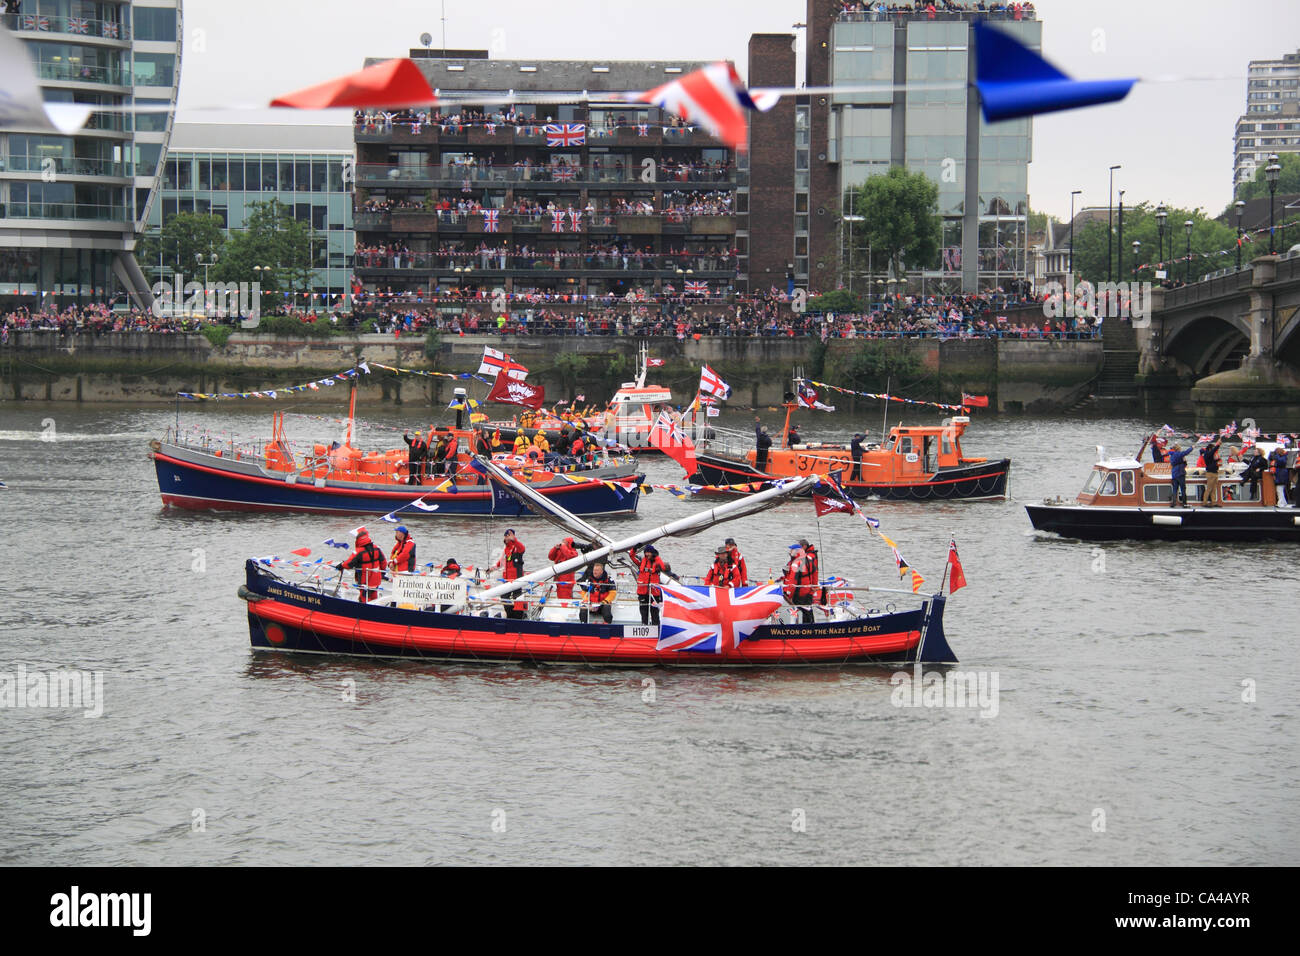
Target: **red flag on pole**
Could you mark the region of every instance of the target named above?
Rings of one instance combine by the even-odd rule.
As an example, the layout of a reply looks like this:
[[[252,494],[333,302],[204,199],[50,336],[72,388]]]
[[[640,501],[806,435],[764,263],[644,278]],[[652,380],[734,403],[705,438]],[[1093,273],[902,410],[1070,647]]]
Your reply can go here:
[[[960,404],[973,407],[989,407],[989,400],[988,396],[982,396],[972,395],[962,392],[962,403]]]
[[[488,401],[519,405],[535,410],[544,405],[545,391],[543,386],[530,384],[510,377],[498,375],[493,388],[487,397]]]
[[[813,501],[817,518],[832,513],[841,513],[852,514],[854,510],[853,506],[845,500],[814,494]]]
[[[954,540],[950,540],[950,548],[948,556],[948,563],[950,567],[950,580],[949,593],[951,594],[967,584]]]

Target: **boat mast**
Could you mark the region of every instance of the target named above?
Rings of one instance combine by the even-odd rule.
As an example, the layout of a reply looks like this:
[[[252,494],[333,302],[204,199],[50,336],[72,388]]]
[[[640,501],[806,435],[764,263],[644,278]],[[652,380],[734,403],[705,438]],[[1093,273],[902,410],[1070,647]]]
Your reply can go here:
[[[882,415],[881,446],[883,447],[888,434],[887,429],[887,416],[889,404],[889,394],[892,381],[892,377],[887,375],[887,383],[885,392],[884,407]]]
[[[354,377],[351,385],[346,435],[344,445],[344,447],[352,448],[352,441],[357,391],[357,385]]]
[[[638,364],[635,382],[635,387],[640,389],[644,387],[648,369],[648,344],[643,341],[640,346],[638,353]]]

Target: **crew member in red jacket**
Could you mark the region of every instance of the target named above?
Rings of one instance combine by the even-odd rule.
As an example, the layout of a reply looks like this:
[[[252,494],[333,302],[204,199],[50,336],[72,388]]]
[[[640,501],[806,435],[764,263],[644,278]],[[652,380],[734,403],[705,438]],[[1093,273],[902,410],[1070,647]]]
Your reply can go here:
[[[668,573],[670,568],[658,555],[657,548],[653,545],[646,545],[639,557],[635,550],[631,551],[631,556],[638,566],[637,581],[637,592],[642,623],[658,626],[660,622],[660,605],[662,601],[662,590],[656,586],[659,581],[659,575]]]
[[[783,592],[787,600],[793,605],[799,607],[803,623],[810,624],[814,622],[811,606],[814,602],[815,585],[817,580],[815,559],[809,556],[800,544],[790,546],[791,556],[786,566],[783,583]]]
[[[576,548],[572,537],[566,537],[562,542],[552,547],[548,553],[548,559],[554,565],[578,556],[579,552]],[[572,600],[576,571],[570,571],[555,577],[557,598],[564,600]]]
[[[408,529],[404,526],[398,526],[395,533],[395,544],[389,558],[388,567],[394,572],[414,572],[416,560],[416,547]]]
[[[523,564],[525,547],[517,538],[513,529],[508,529],[504,535],[504,545],[501,557],[493,567],[502,569],[504,580],[509,581],[517,579],[523,575]],[[511,610],[507,611],[507,617],[519,619],[525,617],[526,601],[516,601]]]
[[[366,603],[375,599],[382,580],[385,563],[384,554],[372,541],[366,529],[363,527],[357,530],[356,548],[346,561],[334,565],[339,571],[353,569],[355,581],[360,591],[360,602]]]
[[[729,588],[739,586],[739,581],[736,566],[732,563],[728,548],[724,545],[718,547],[715,552],[715,560],[705,578],[705,585]]]
[[[747,566],[745,560],[739,551],[736,542],[734,538],[729,537],[725,539],[725,545],[728,550],[730,559],[736,570],[738,581],[738,586],[742,587],[747,586],[748,581],[747,572]]]

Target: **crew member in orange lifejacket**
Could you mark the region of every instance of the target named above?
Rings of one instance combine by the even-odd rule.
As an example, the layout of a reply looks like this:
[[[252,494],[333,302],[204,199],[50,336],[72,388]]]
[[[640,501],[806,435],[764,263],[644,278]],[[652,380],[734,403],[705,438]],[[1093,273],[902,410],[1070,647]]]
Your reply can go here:
[[[495,428],[491,440],[491,448],[494,453],[503,447],[500,430],[499,428]]]
[[[455,432],[451,432],[448,438],[445,457],[446,461],[446,474],[454,476],[458,469],[457,461],[459,453],[459,439]]]
[[[427,451],[427,444],[418,431],[414,439],[404,433],[404,439],[408,445],[408,484],[417,485],[421,483]]]
[[[653,545],[646,545],[639,557],[634,549],[631,553],[633,560],[638,562],[637,579],[637,592],[642,623],[658,626],[660,622],[660,605],[662,601],[662,591],[657,585],[660,574],[669,574],[670,568],[658,555],[657,548]]]
[[[612,604],[616,597],[617,588],[601,561],[596,561],[580,581],[587,593],[587,602],[580,612],[580,621],[587,624],[592,611],[599,615],[606,624],[612,624]]]
[[[578,556],[579,552],[575,546],[572,537],[566,537],[562,542],[552,547],[548,553],[548,558],[552,564],[558,564]],[[570,571],[555,577],[557,598],[564,600],[572,599],[576,572]]]
[[[736,570],[738,579],[738,586],[742,587],[747,586],[747,565],[739,550],[734,538],[727,537],[724,543],[729,552],[729,556]]]
[[[433,457],[435,462],[433,472],[434,476],[441,476],[445,474],[445,466],[448,452],[449,442],[446,433],[438,436],[433,452]]]
[[[404,526],[397,526],[395,533],[395,544],[389,558],[388,567],[394,572],[414,572],[416,561],[416,547],[408,529]]]
[[[821,580],[820,571],[819,555],[815,547],[806,539],[800,539],[799,543],[805,554],[811,561],[812,582],[814,586],[813,595],[815,603],[825,605],[825,589],[816,587]]]
[[[731,588],[739,585],[738,573],[727,548],[724,544],[715,550],[715,560],[705,577],[705,584],[710,586]]]
[[[526,548],[517,538],[513,529],[508,529],[504,535],[504,547],[501,557],[493,567],[502,569],[504,580],[508,581],[515,580],[523,575],[523,558]],[[516,601],[511,610],[507,611],[507,617],[514,618],[523,618],[525,613],[526,601]]]
[[[339,570],[354,569],[355,582],[360,590],[360,601],[364,603],[374,600],[378,595],[385,565],[385,558],[383,553],[372,541],[366,529],[363,527],[357,530],[356,548],[346,561],[334,565]]]
[[[790,546],[791,557],[786,566],[783,583],[783,592],[789,603],[800,608],[802,622],[808,624],[814,621],[811,606],[814,602],[814,586],[816,582],[815,559],[811,558],[800,544]]]

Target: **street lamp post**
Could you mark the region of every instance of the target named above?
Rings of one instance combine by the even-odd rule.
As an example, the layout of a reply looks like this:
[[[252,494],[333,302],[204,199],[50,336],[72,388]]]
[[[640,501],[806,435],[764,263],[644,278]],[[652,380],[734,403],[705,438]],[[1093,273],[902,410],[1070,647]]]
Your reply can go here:
[[[1265,168],[1265,173],[1270,195],[1270,233],[1269,254],[1276,254],[1275,231],[1275,194],[1280,175],[1280,169],[1279,158],[1277,154],[1270,154],[1269,159],[1269,165]]]
[[[1112,261],[1112,242],[1113,236],[1112,213],[1114,191],[1113,182],[1113,175],[1115,170],[1122,168],[1119,164],[1109,167],[1110,173],[1110,182],[1108,194],[1108,246],[1107,251],[1108,255],[1107,266],[1107,281],[1110,282],[1113,278],[1111,271]]]
[[[1191,241],[1194,224],[1193,220],[1189,219],[1184,222],[1186,233],[1186,244],[1185,275],[1184,281],[1186,285],[1190,280]]]
[[[1139,269],[1139,257],[1141,242],[1137,240],[1132,240],[1133,260],[1133,273],[1134,281],[1137,281]]]
[[[1067,275],[1069,282],[1073,283],[1073,252],[1075,211],[1074,207],[1075,199],[1074,197],[1081,194],[1082,190],[1075,190],[1071,192],[1071,203],[1069,253]],[[1073,290],[1065,290],[1069,293]]]
[[[1125,190],[1121,189],[1119,192],[1118,213],[1117,217],[1118,227],[1117,245],[1116,249],[1117,261],[1116,275],[1122,278],[1123,269],[1122,264],[1123,234],[1123,198]]]
[[[848,291],[852,293],[854,249],[853,240],[853,223],[864,221],[864,217],[860,215],[852,214],[843,216],[843,218],[849,225],[848,233],[849,243],[849,250],[848,287]]]
[[[1245,206],[1245,202],[1241,200],[1237,200],[1234,204],[1236,213],[1236,266],[1237,270],[1241,269],[1242,248],[1243,242],[1242,220]]]
[[[1163,238],[1168,212],[1166,207],[1163,202],[1158,205],[1156,213],[1158,228],[1158,244],[1157,261],[1164,265],[1164,251]]]

